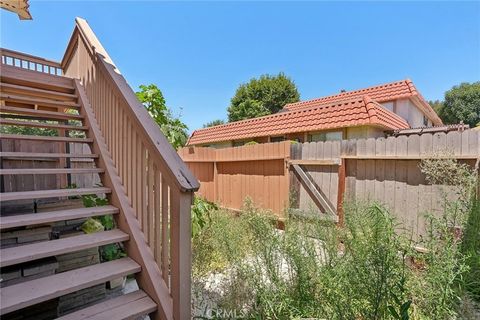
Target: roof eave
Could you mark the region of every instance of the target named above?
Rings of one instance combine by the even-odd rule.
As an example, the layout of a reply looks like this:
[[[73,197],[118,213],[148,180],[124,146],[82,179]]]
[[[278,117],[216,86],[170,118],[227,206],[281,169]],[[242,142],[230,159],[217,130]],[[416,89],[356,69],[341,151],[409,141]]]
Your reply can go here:
[[[441,119],[432,107],[417,93],[410,97],[411,101],[419,108],[423,111],[432,122],[433,126],[439,126],[443,125],[443,121]]]

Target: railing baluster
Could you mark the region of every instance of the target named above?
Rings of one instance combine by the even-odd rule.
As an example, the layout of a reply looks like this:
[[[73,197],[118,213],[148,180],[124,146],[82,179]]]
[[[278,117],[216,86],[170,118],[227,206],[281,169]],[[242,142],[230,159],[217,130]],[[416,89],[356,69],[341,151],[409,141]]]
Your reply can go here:
[[[136,133],[134,136],[134,143],[132,147],[132,156],[133,168],[135,168],[133,174],[132,183],[134,190],[131,195],[132,205],[134,209],[136,215],[138,220],[138,204],[139,200],[138,193],[137,179],[138,169],[138,157],[137,153],[139,153],[138,142],[139,140]]]
[[[154,235],[155,239],[154,248],[154,255],[157,265],[161,267],[162,256],[161,256],[162,234],[163,236],[162,227],[162,221],[161,223],[162,216],[161,199],[162,195],[161,190],[161,172],[154,165],[154,196],[155,200],[154,207],[154,218],[155,226],[154,231],[155,229]]]
[[[147,199],[147,171],[146,150],[144,145],[142,141],[141,146],[141,179],[142,183],[141,188],[141,201],[142,221],[142,229],[146,236],[147,241],[148,239],[148,219],[147,202],[146,197]]]
[[[154,185],[155,173],[153,165],[153,160],[150,153],[148,153],[148,170],[147,174],[148,180],[148,219],[148,242],[151,250],[153,251],[155,238],[154,240],[155,229],[154,231],[155,226],[154,193]]]
[[[142,146],[138,145],[138,149],[134,156],[135,156],[137,162],[137,166],[135,179],[136,191],[135,189],[137,201],[137,216],[140,226],[142,226],[142,222],[143,216],[141,212],[141,177],[142,177],[141,173],[139,169],[141,165],[141,147]],[[139,141],[141,141],[140,137],[139,136]]]
[[[169,187],[165,179],[163,173],[161,178],[162,182],[161,186],[162,200],[161,204],[162,206],[162,241],[161,252],[162,250],[161,259],[162,262],[161,266],[162,274],[163,278],[169,288],[169,225],[169,194],[170,192]]]
[[[132,158],[133,156],[133,145],[132,140],[133,136],[131,128],[131,121],[127,119],[126,132],[127,130],[127,141],[126,146],[127,152],[126,150],[127,166],[126,175],[127,195],[132,202],[132,199],[133,185],[132,181],[133,171],[134,170]]]

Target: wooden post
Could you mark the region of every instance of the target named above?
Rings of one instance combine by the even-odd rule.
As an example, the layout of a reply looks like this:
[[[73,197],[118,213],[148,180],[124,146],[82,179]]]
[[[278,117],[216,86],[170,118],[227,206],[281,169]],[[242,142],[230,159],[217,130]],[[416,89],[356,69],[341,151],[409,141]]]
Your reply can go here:
[[[193,196],[193,192],[180,192],[176,190],[172,192],[171,207],[171,228],[170,232],[171,242],[171,293],[173,300],[173,314],[175,320],[186,320],[191,318],[190,310],[191,300],[191,291],[190,287],[191,281],[191,207]]]
[[[214,187],[214,202],[217,203],[218,201],[218,171],[217,162],[215,158],[213,162],[214,170],[214,175],[213,179]],[[215,151],[215,155],[216,157],[216,153]]]
[[[338,225],[340,226],[344,226],[344,214],[343,205],[345,189],[346,171],[346,163],[347,163],[346,159],[342,158],[340,166],[338,168],[338,192],[337,205]]]

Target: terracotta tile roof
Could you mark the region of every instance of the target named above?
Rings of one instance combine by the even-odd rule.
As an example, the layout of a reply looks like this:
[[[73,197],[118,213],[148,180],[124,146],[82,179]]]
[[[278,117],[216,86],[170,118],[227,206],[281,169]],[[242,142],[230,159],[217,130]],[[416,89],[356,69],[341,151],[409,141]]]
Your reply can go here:
[[[375,101],[380,103],[405,98],[412,98],[417,105],[432,121],[434,125],[441,125],[442,121],[441,120],[433,109],[425,100],[418,91],[411,80],[407,79],[400,81],[394,82],[357,90],[345,92],[338,94],[295,103],[288,104],[283,108],[290,111],[306,109],[331,103],[339,102],[348,99],[361,97],[367,95]]]
[[[327,104],[306,109],[282,112],[262,117],[239,121],[194,131],[187,144],[191,145],[236,140],[249,139],[257,137],[280,135],[292,133],[333,129],[364,125],[378,126],[387,130],[394,130],[398,129],[409,128],[408,123],[402,118],[386,109],[366,95],[344,101]]]

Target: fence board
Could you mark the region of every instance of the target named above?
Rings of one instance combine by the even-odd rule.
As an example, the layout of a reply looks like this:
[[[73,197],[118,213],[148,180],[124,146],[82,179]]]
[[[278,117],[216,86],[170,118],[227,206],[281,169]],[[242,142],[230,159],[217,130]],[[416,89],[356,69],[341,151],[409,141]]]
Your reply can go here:
[[[181,157],[188,165],[201,184],[198,194],[227,208],[234,209],[241,209],[246,198],[250,198],[255,206],[270,210],[279,216],[284,218],[284,212],[289,204],[289,174],[286,170],[286,162],[290,157],[290,142],[281,142],[220,149],[193,147],[182,148],[178,152]]]

